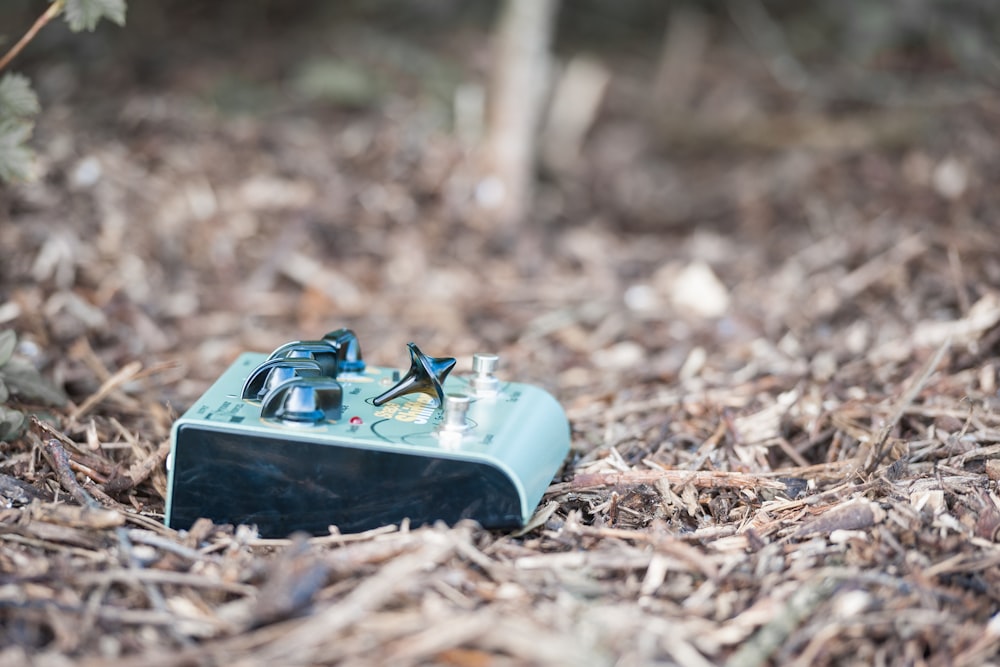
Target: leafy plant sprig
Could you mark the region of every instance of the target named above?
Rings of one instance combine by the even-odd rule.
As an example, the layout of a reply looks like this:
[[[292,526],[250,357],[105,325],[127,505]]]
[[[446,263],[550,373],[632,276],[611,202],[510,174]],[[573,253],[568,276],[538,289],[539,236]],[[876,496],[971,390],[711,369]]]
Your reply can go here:
[[[33,128],[33,117],[39,112],[39,103],[26,76],[14,73],[7,73],[0,80],[0,180],[9,181],[28,179],[34,155],[28,144]],[[126,0],[51,0],[49,7],[11,48],[0,57],[0,72],[12,61],[46,24],[59,15],[63,15],[71,30],[78,32],[84,30],[93,31],[102,18],[120,25],[125,25]]]
[[[14,331],[0,331],[0,441],[11,440],[21,435],[26,419],[22,412],[6,405],[12,397],[31,402],[59,406],[65,404],[66,398],[64,394],[45,380],[31,362],[15,354],[17,340]]]

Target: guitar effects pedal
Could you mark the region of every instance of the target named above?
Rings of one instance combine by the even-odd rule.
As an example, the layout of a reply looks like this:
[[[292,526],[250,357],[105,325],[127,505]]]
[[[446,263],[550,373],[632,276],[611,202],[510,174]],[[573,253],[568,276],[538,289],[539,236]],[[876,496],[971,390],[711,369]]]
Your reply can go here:
[[[166,525],[186,530],[201,516],[218,523],[255,524],[262,537],[282,537],[299,530],[322,536],[334,526],[343,533],[357,532],[409,519],[414,525],[474,519],[486,528],[509,529],[525,525],[569,451],[569,426],[564,412],[552,395],[532,385],[501,381],[495,374],[496,355],[475,354],[471,373],[451,375],[456,359],[429,357],[409,343],[409,370],[366,366],[355,333],[341,328],[318,340],[291,342],[268,354],[244,353],[174,425],[171,433]]]

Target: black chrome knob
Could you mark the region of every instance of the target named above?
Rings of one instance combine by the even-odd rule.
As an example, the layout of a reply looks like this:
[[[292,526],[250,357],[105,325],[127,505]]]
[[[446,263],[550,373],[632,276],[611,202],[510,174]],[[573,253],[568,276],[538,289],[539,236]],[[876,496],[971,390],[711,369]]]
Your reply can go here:
[[[320,364],[315,359],[307,358],[278,358],[267,360],[256,367],[247,378],[242,388],[242,399],[247,400],[261,400],[272,389],[282,383],[295,377],[323,376],[323,370]]]
[[[271,419],[294,425],[315,425],[328,420],[336,420],[340,418],[343,398],[343,391],[339,382],[325,377],[299,377],[287,381],[273,388],[263,399],[261,407],[261,418]]]
[[[444,401],[444,395],[443,382],[456,364],[456,360],[450,357],[440,358],[434,358],[423,354],[415,344],[409,342],[408,347],[411,359],[411,366],[405,377],[394,386],[373,400],[374,405],[379,406],[393,399],[413,393],[425,393],[437,399],[439,407]]]
[[[326,377],[335,377],[338,371],[339,355],[338,348],[332,343],[326,340],[315,340],[313,341],[295,341],[287,343],[279,347],[272,352],[268,359],[301,358],[313,359],[319,363]]]
[[[339,372],[360,373],[366,370],[357,336],[351,329],[339,329],[326,334],[322,340],[331,344],[337,351]]]

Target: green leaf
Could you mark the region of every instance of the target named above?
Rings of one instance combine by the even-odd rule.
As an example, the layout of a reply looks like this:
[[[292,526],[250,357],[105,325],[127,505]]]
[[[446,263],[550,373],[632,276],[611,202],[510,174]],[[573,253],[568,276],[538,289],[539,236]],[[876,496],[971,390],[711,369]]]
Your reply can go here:
[[[66,20],[72,31],[77,32],[84,30],[93,31],[98,23],[102,18],[110,20],[120,26],[125,24],[126,7],[125,0],[65,0],[65,14]]]
[[[26,119],[38,113],[40,109],[37,97],[32,89],[28,77],[15,73],[9,73],[0,78],[0,119]]]
[[[9,441],[14,439],[20,434],[25,421],[23,414],[17,411],[0,406],[0,441]]]
[[[4,120],[0,118],[0,180],[6,181],[27,180],[30,176],[34,155],[31,149],[25,145],[32,133],[32,123],[11,119]]]
[[[21,358],[13,357],[0,370],[0,377],[11,393],[21,399],[59,406],[65,404],[66,398],[62,391],[54,387],[45,380],[31,363]]]
[[[14,331],[10,330],[7,330],[0,332],[0,368],[9,361],[13,354],[16,344],[16,335]]]
[[[0,382],[0,404],[4,403],[8,400],[9,396],[9,391],[1,379]]]

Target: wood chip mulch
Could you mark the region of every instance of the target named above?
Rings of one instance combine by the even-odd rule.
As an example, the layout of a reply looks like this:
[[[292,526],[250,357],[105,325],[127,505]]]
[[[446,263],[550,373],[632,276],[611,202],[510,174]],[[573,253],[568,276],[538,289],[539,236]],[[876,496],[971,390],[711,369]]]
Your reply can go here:
[[[37,130],[44,178],[0,191],[0,327],[18,331],[20,350],[72,397],[67,408],[16,405],[37,415],[25,436],[0,449],[0,665],[386,664],[401,665],[975,665],[1000,661],[1000,238],[995,229],[998,136],[985,130],[992,115],[975,105],[947,139],[903,150],[870,146],[843,152],[742,152],[733,157],[602,154],[635,123],[610,119],[595,128],[587,165],[571,180],[544,183],[529,246],[493,236],[470,199],[466,149],[440,130],[407,122],[417,107],[315,120],[293,109],[263,117],[226,118],[206,111],[186,97],[134,92],[110,120],[46,111]],[[241,350],[265,350],[342,326],[358,331],[366,357],[378,365],[404,365],[404,343],[412,339],[431,355],[497,351],[505,377],[541,384],[559,396],[573,423],[573,452],[527,528],[513,535],[474,526],[391,526],[361,534],[261,540],[251,527],[200,524],[180,533],[162,526],[169,424]],[[691,175],[690,194],[705,173],[760,184],[788,168],[789,155],[809,166],[795,189],[714,192],[710,215],[660,227],[617,213],[646,186],[613,179],[648,168]]]

